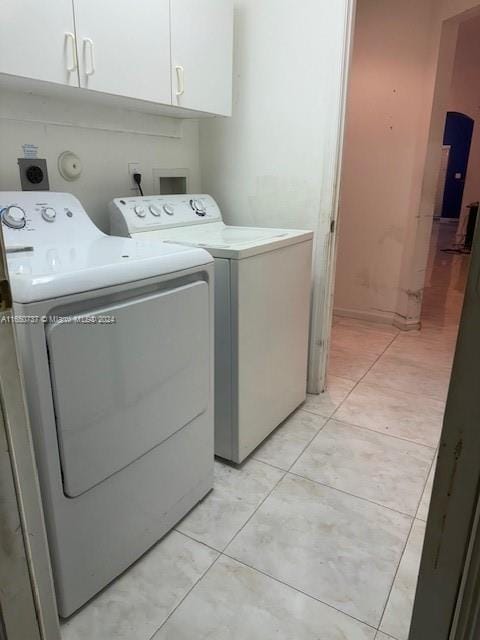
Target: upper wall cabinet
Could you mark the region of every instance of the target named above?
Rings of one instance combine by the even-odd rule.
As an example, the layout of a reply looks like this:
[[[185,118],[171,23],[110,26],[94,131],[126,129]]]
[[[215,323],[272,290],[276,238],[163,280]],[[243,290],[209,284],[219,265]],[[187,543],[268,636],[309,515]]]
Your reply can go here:
[[[107,96],[122,97],[136,100],[167,108],[172,115],[189,116],[208,114],[230,115],[232,98],[233,0],[142,0],[137,3],[125,0],[50,0],[41,3],[37,0],[3,0],[1,4],[0,39],[0,73],[2,77],[17,76],[95,91]]]
[[[78,86],[78,78],[76,60],[76,47],[74,29],[74,20],[71,2],[67,0],[49,0],[43,3],[36,0],[2,0],[0,7],[0,71],[7,74],[69,85]]]
[[[136,3],[129,0],[74,0],[75,19],[79,66],[80,86],[112,94],[126,96],[148,101],[171,104],[170,78],[170,49],[169,0],[142,0]]]
[[[232,95],[233,6],[230,0],[171,0],[171,40],[172,62],[172,86],[173,104],[192,109],[225,115],[231,115]]]

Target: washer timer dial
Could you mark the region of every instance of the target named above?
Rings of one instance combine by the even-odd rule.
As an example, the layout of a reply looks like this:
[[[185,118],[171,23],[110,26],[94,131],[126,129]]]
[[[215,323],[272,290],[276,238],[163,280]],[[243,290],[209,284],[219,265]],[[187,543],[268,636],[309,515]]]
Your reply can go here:
[[[15,205],[11,205],[4,210],[2,215],[2,219],[5,225],[11,228],[16,229],[20,229],[26,226],[26,215],[24,210],[20,207]]]

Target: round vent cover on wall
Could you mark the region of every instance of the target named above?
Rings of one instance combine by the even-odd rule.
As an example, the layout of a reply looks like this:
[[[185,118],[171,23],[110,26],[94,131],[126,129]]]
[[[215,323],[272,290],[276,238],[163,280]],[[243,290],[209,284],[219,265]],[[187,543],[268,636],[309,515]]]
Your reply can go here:
[[[70,151],[63,151],[58,158],[58,169],[61,176],[68,181],[74,181],[81,175],[82,169],[82,163],[79,157],[74,153]]]

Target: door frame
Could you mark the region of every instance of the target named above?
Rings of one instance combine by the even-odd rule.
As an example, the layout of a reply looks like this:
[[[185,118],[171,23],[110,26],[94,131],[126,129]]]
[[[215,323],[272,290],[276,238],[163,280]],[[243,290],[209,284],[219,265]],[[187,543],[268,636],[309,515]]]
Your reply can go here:
[[[0,637],[11,640],[60,640],[59,622],[36,466],[24,393],[23,381],[18,363],[9,287],[2,234],[0,232],[0,432],[2,472],[0,476],[0,514],[3,540],[0,546],[0,582],[7,585],[0,594]]]
[[[342,53],[340,89],[337,99],[339,117],[337,133],[333,139],[332,146],[324,150],[325,169],[321,187],[321,201],[317,227],[315,232],[316,242],[315,241],[310,336],[307,393],[318,394],[325,390],[327,381],[327,369],[332,326],[335,271],[338,236],[337,230],[341,176],[349,75],[352,57],[356,7],[357,0],[347,0],[345,10],[346,14]],[[330,214],[323,215],[324,210]]]

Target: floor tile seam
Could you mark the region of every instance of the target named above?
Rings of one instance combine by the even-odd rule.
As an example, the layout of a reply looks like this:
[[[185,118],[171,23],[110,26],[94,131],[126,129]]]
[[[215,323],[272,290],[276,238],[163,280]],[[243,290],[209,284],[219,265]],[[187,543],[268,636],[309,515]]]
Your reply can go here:
[[[406,549],[415,523],[416,518],[413,518],[402,552],[400,556],[394,576],[387,596],[378,627],[378,630],[381,631],[381,628],[389,601],[392,594],[396,579],[398,575],[401,563],[405,554]]]
[[[282,469],[275,468],[279,470],[283,473],[280,477],[270,490],[258,504],[254,510],[247,519],[237,532],[233,535],[223,549],[223,552],[228,548],[239,535],[251,520],[260,508],[271,495],[283,479],[284,479],[288,472]],[[267,464],[262,462],[261,462],[261,464]],[[271,466],[270,464],[266,466]]]
[[[378,630],[378,628],[363,620],[354,616],[315,596],[263,570],[236,557],[225,552],[224,551],[221,555],[242,565],[270,579],[299,593],[313,601],[328,607],[330,609],[347,617],[356,622],[368,627],[373,630]]]
[[[335,487],[327,483],[319,481],[292,471],[288,471],[285,475],[287,475],[314,483],[314,484],[348,496],[360,500],[389,511],[410,519],[415,519],[414,515],[398,510],[375,501],[352,493],[348,491]]]
[[[438,446],[435,450],[435,454],[433,458],[432,462],[429,468],[429,470],[426,481],[425,481],[421,496],[417,506],[416,514],[415,515],[415,519],[417,519],[423,522],[427,522],[421,518],[418,518],[418,514],[428,482],[429,480],[430,474],[436,463],[438,456],[438,450],[437,452]],[[427,514],[427,519],[428,517],[428,512]]]
[[[398,334],[393,336],[391,341],[387,344],[385,348],[375,361],[371,365],[367,370],[354,385],[343,399],[330,415],[330,417],[333,416],[348,399],[353,392],[380,359],[385,353],[396,338]]]
[[[388,437],[405,442],[416,445],[423,448],[428,449],[435,452],[437,448],[436,446],[427,445],[411,439],[382,431],[377,430],[372,427],[368,427],[364,425],[359,425],[352,422],[348,422],[335,416],[335,414],[328,419],[327,423],[333,420],[342,424],[342,425],[349,426],[353,428],[368,431],[371,433],[375,433],[383,436]],[[322,430],[325,428],[323,426]]]
[[[186,599],[197,585],[202,581],[207,574],[214,566],[222,555],[219,551],[218,554],[214,560],[205,570],[187,591],[172,610],[166,617],[165,619],[149,638],[148,640],[153,640],[155,636],[162,628]]]

